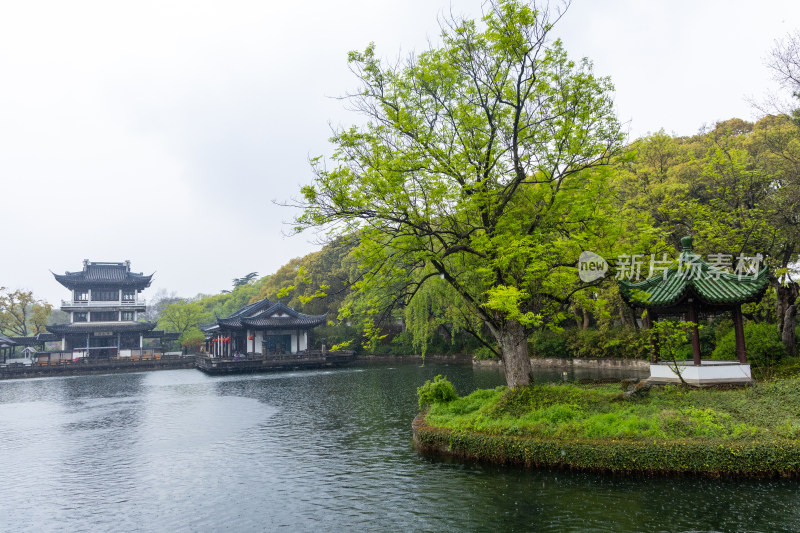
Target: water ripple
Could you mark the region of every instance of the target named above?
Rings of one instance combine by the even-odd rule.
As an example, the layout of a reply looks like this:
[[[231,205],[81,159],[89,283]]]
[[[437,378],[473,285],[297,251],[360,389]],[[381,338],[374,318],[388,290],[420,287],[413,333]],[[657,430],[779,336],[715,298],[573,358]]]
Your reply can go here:
[[[4,502],[0,530],[27,531],[434,531],[795,531],[800,529],[800,499],[795,481],[747,481],[613,477],[558,472],[522,470],[431,459],[416,455],[410,444],[410,421],[416,412],[415,388],[439,372],[449,375],[461,393],[501,383],[500,374],[456,366],[440,367],[428,364],[213,378],[192,370],[0,382],[0,436],[4,461],[0,484]]]

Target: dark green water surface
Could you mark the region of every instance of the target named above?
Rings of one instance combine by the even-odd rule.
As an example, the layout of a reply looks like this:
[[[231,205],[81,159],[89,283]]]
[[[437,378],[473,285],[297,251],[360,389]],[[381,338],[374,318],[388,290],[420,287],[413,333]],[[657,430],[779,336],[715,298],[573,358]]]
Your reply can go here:
[[[438,373],[448,375],[461,394],[503,383],[499,370],[427,363],[362,366],[333,370],[213,378],[188,370],[0,382],[0,531],[708,531],[800,531],[800,483],[782,480],[752,481],[608,476],[558,471],[524,470],[423,458],[412,449],[410,423],[417,412],[415,388]],[[560,373],[541,374],[543,380],[559,378]]]

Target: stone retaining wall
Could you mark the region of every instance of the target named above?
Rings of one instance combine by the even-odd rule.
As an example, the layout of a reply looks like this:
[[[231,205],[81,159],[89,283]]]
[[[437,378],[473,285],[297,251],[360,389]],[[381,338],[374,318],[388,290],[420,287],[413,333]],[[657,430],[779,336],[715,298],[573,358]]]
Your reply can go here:
[[[600,370],[611,369],[626,369],[649,370],[649,362],[645,360],[625,359],[621,360],[617,359],[590,359],[568,358],[531,358],[531,364],[533,368],[551,368],[576,369],[596,369]],[[473,360],[474,366],[502,366],[502,362],[498,360]]]

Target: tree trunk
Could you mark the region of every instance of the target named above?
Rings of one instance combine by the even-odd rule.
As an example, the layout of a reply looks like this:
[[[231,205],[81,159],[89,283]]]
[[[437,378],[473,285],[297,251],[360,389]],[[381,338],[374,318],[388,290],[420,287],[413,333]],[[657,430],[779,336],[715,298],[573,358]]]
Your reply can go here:
[[[629,320],[626,311],[625,307],[626,307],[624,303],[620,304],[618,308],[619,312],[619,316],[621,324],[621,327],[626,328],[629,326]]]
[[[787,352],[791,356],[797,355],[797,348],[794,330],[795,326],[795,319],[797,310],[795,303],[800,293],[800,286],[795,282],[790,282],[786,285],[779,283],[774,284],[776,291],[776,316],[778,323],[778,330]]]
[[[588,328],[590,324],[590,319],[588,311],[584,308],[582,308],[583,318],[582,328],[580,329],[584,330],[588,329]]]
[[[502,331],[493,331],[499,345],[504,366],[506,381],[509,388],[528,386],[531,382],[531,365],[527,345],[527,333],[522,325],[518,321],[507,320]]]
[[[795,332],[795,320],[797,309],[797,305],[790,305],[785,312],[783,323],[783,329],[781,333],[781,338],[789,357],[797,357],[797,344]]]
[[[657,332],[652,332],[650,340],[650,363],[657,363],[659,360],[660,349],[658,336]],[[646,330],[651,330],[653,327],[653,317],[651,311],[647,310],[644,314],[642,321],[642,327]]]

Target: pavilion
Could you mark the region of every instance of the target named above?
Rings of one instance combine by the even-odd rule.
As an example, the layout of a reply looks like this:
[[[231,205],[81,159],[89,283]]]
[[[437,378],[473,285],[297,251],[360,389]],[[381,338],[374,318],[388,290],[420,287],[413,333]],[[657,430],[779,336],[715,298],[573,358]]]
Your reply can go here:
[[[9,355],[14,355],[16,349],[17,343],[8,337],[0,333],[0,357],[3,363],[5,363]]]
[[[243,307],[225,318],[217,317],[216,323],[200,327],[206,333],[206,351],[214,356],[227,357],[237,354],[248,355],[269,355],[294,354],[308,350],[308,331],[326,321],[326,315],[308,315],[298,312],[280,302],[273,302],[266,298]]]
[[[743,274],[731,273],[718,264],[710,264],[693,252],[693,242],[691,237],[683,237],[681,241],[682,250],[677,262],[663,271],[663,275],[651,277],[641,282],[619,281],[619,292],[625,302],[631,307],[646,309],[651,320],[669,317],[681,317],[695,324],[691,331],[692,364],[681,365],[681,371],[685,381],[695,384],[722,383],[751,381],[750,367],[747,363],[741,304],[760,301],[769,285],[768,266]],[[736,342],[736,361],[701,361],[699,332],[697,326],[699,319],[730,311],[732,316]],[[653,349],[654,356],[651,362],[651,381],[678,381],[679,377],[670,367],[657,361],[657,344]]]

